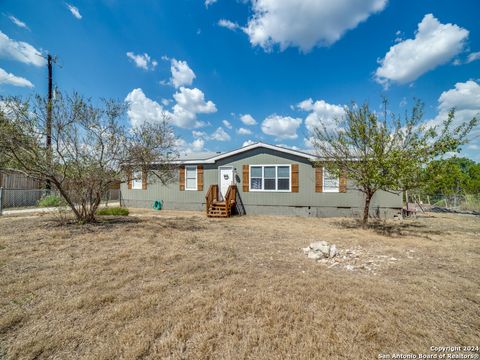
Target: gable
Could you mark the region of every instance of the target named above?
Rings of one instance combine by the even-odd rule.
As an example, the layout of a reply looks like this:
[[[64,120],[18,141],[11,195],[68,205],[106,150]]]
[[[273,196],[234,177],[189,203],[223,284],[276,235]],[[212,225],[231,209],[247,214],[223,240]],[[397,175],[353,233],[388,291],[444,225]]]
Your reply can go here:
[[[310,164],[313,162],[305,157],[304,157],[268,148],[260,147],[251,149],[227,156],[214,162],[217,166],[221,166],[236,163],[259,164],[286,164],[299,163]]]

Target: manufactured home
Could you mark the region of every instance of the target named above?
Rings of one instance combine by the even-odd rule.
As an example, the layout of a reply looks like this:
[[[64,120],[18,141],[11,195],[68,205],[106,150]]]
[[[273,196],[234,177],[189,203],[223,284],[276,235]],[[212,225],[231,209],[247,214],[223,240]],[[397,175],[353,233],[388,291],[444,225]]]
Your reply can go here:
[[[262,143],[256,143],[232,151],[221,153],[190,153],[179,157],[176,180],[166,185],[156,182],[149,182],[148,172],[133,172],[127,183],[121,185],[122,203],[129,207],[138,207],[171,209],[205,211],[208,216],[227,217],[233,214],[262,214],[324,217],[335,216],[356,216],[363,213],[364,195],[344,176],[338,177],[331,174],[321,164],[320,158],[309,153]],[[402,195],[388,192],[378,191],[371,202],[370,215],[383,218],[390,217],[400,212],[402,207]]]

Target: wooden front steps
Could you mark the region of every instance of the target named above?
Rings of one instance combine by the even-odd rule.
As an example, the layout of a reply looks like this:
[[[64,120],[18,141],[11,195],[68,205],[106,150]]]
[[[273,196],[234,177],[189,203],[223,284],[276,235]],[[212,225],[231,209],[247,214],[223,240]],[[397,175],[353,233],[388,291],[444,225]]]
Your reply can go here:
[[[225,202],[213,202],[207,212],[207,216],[210,217],[222,217],[220,218],[230,217],[231,215],[227,206]]]
[[[211,185],[206,195],[206,209],[207,217],[224,218],[230,217],[232,213],[232,209],[235,204],[236,198],[237,189],[236,185],[230,185],[225,196],[225,201],[219,201],[219,189],[218,185]]]

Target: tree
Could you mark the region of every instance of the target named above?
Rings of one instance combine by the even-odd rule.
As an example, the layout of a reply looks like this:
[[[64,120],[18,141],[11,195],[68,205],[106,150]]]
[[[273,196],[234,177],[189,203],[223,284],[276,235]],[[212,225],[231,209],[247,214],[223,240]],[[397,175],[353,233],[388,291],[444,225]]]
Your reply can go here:
[[[51,182],[71,209],[78,222],[93,222],[99,204],[115,181],[127,181],[128,168],[149,169],[154,166],[149,180],[167,182],[173,177],[172,161],[175,157],[175,138],[165,116],[161,123],[145,123],[132,129],[124,126],[125,104],[111,100],[103,100],[98,105],[76,93],[68,97],[57,93],[52,105],[52,147],[50,152],[45,145],[47,110],[48,100],[38,95],[31,102],[12,97],[4,99],[0,114],[2,130],[0,138],[0,148],[4,149],[3,155],[11,166],[31,177]]]
[[[466,185],[466,192],[470,194],[479,195],[480,193],[480,163],[471,166],[468,170],[468,177]]]
[[[335,119],[335,127],[328,127],[324,124],[314,130],[312,139],[315,148],[320,156],[328,160],[322,164],[338,175],[343,172],[351,180],[365,196],[362,226],[367,227],[370,204],[375,193],[379,190],[391,192],[399,192],[415,188],[421,185],[424,179],[423,167],[431,160],[453,151],[458,151],[460,146],[466,142],[467,136],[477,122],[476,118],[454,127],[454,110],[450,111],[448,117],[440,126],[422,122],[423,112],[423,104],[417,100],[411,113],[401,117],[389,112],[387,107],[388,103],[385,99],[383,115],[369,109],[368,102],[359,107],[355,104],[345,108],[345,116]]]
[[[464,158],[453,157],[448,159],[444,159],[434,160],[429,163],[425,170],[425,183],[423,187],[423,192],[430,196],[444,195],[448,196],[464,194],[470,192],[469,186],[470,170],[476,163],[470,159]]]

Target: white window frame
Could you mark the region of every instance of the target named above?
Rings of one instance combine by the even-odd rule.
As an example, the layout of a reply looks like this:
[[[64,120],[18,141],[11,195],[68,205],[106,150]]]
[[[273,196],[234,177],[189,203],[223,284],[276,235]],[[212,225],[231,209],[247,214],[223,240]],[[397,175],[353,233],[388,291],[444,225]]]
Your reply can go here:
[[[291,164],[254,164],[249,166],[249,191],[252,192],[292,192],[292,179]],[[278,167],[289,167],[289,190],[278,190]],[[269,190],[264,189],[265,173],[265,167],[275,167],[275,189]],[[252,167],[262,167],[262,183],[261,181],[262,189],[253,189],[251,185],[252,173]]]
[[[198,189],[198,166],[196,165],[186,165],[185,168],[185,184],[184,184],[186,192],[187,191],[197,191]],[[195,169],[195,187],[193,188],[189,188],[187,187],[188,173],[188,168],[190,168],[190,170]]]
[[[340,180],[338,176],[336,179],[336,188],[331,188],[327,189],[326,184],[325,186],[326,173],[331,174],[324,166],[323,168],[323,172],[322,176],[323,180],[323,192],[339,193]]]
[[[143,190],[143,172],[139,170],[138,171],[134,171],[132,174],[132,190]]]

